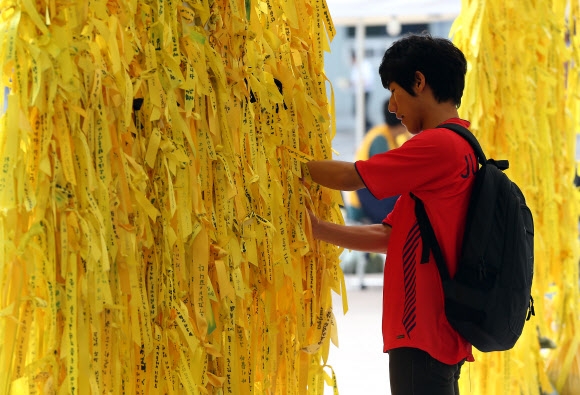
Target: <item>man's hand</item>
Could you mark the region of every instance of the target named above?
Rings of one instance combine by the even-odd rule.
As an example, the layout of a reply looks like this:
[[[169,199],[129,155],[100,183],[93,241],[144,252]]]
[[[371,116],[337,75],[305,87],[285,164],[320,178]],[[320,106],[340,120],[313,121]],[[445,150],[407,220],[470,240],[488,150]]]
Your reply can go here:
[[[307,209],[308,214],[310,219],[312,234],[315,239],[319,239],[320,235],[319,233],[320,231],[320,219],[309,209]]]

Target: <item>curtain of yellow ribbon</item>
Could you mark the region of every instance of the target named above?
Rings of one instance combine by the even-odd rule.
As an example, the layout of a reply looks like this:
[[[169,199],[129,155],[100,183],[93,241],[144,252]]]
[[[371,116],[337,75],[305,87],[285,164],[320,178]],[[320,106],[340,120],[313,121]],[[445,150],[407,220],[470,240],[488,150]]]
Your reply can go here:
[[[340,196],[313,186],[308,191],[302,183],[302,163],[310,158],[330,158],[332,127],[322,56],[335,32],[324,0],[185,0],[59,2],[52,0],[0,0],[0,87],[9,94],[0,96],[0,108],[6,108],[0,119],[0,305],[0,393],[241,394],[322,394],[325,383],[336,387],[331,367],[326,366],[331,339],[337,340],[329,292],[344,292],[338,248],[314,242],[308,230],[307,204],[321,216],[339,223],[342,219],[337,206]]]
[[[521,339],[512,351],[500,353],[476,354],[476,361],[463,376],[461,387],[466,394],[540,394],[540,389],[551,394],[554,385],[559,394],[573,394],[565,391],[564,382],[580,374],[571,370],[571,355],[578,355],[580,334],[576,325],[579,321],[578,270],[579,259],[578,240],[579,196],[574,186],[576,133],[580,132],[578,106],[578,39],[575,22],[578,14],[578,3],[559,0],[543,2],[508,2],[497,0],[463,0],[461,14],[454,23],[451,34],[454,42],[465,52],[469,65],[464,98],[460,111],[461,115],[472,122],[472,128],[489,157],[510,160],[509,176],[520,186],[533,213],[535,224],[535,268],[533,290],[536,315],[526,325]],[[556,350],[540,351],[538,336],[544,336],[556,341]]]

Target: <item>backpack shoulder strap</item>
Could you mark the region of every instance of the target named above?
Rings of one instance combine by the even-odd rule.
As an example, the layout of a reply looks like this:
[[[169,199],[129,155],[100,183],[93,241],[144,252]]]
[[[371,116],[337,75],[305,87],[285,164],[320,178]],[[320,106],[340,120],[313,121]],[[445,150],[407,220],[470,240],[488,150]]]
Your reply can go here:
[[[478,158],[479,163],[483,165],[486,164],[487,160],[485,155],[478,141],[471,131],[464,127],[458,124],[450,123],[445,123],[437,126],[437,128],[445,128],[451,130],[459,135],[468,141],[468,142],[474,150]]]
[[[422,201],[422,200],[411,193],[411,197],[415,200],[415,213],[419,226],[422,243],[422,254],[421,263],[429,263],[429,252],[432,251],[443,283],[445,283],[450,279],[450,275],[438,242]]]
[[[509,168],[509,160],[497,160],[491,159],[487,160],[485,155],[478,141],[471,131],[464,127],[458,124],[450,123],[444,123],[436,127],[439,128],[445,128],[453,131],[468,141],[468,142],[474,150],[478,158],[479,162],[482,166],[486,164],[492,164],[497,167],[501,170],[505,170]]]

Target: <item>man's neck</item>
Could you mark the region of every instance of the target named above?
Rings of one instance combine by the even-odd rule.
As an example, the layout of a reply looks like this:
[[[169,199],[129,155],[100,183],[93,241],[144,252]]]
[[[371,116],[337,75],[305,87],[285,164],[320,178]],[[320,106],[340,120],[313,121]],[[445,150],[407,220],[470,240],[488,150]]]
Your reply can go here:
[[[445,103],[437,103],[431,110],[428,117],[426,118],[424,124],[423,122],[424,129],[429,129],[434,128],[449,119],[454,118],[459,118],[457,109],[453,103],[447,102]]]

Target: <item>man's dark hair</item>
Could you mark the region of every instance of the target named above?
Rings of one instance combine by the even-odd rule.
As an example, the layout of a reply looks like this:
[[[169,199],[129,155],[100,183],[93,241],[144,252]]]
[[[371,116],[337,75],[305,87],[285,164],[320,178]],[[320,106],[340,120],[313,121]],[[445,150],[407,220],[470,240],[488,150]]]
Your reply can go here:
[[[385,52],[379,70],[382,84],[387,90],[390,82],[395,82],[410,94],[414,96],[413,86],[415,82],[415,72],[419,71],[425,76],[426,82],[432,90],[435,98],[438,102],[445,102],[451,100],[459,107],[465,83],[465,76],[467,69],[467,63],[464,55],[451,41],[441,38],[435,38],[427,33],[407,35],[393,43],[391,47]]]
[[[396,114],[393,113],[389,111],[389,99],[386,99],[383,105],[383,112],[385,123],[389,126],[396,126],[401,125],[401,120],[397,118]]]

